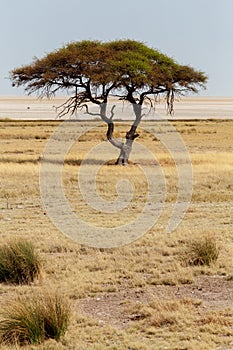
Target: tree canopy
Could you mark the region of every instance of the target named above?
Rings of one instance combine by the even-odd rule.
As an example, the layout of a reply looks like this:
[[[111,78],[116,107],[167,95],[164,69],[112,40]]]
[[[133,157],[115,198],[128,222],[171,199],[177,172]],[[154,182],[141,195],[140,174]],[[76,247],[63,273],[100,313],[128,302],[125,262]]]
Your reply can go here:
[[[163,54],[159,51],[148,47],[143,43],[132,40],[120,40],[111,42],[89,41],[73,42],[40,58],[36,58],[31,64],[14,69],[11,73],[12,80],[14,85],[19,86],[24,85],[26,91],[30,94],[37,92],[42,96],[50,96],[55,94],[59,91],[67,91],[73,96],[72,103],[66,105],[67,109],[63,112],[73,112],[84,103],[91,102],[98,104],[106,103],[110,94],[117,95],[121,98],[133,103],[143,104],[145,97],[165,93],[171,98],[173,94],[183,94],[189,92],[197,93],[199,87],[203,87],[207,79],[203,72],[194,70],[192,67],[185,65],[180,65],[171,58]]]
[[[142,107],[146,100],[153,104],[152,97],[164,94],[167,100],[168,111],[172,114],[174,96],[189,93],[197,93],[199,88],[203,88],[207,80],[206,75],[201,71],[196,70],[188,65],[180,65],[173,59],[155,49],[148,47],[144,43],[132,40],[118,40],[110,42],[88,41],[72,42],[59,49],[47,54],[42,58],[37,58],[30,64],[14,69],[11,73],[12,82],[14,86],[24,86],[27,93],[37,93],[41,96],[50,97],[61,91],[66,91],[70,96],[60,109],[60,116],[67,114],[72,114],[79,108],[90,102],[100,106],[100,116],[108,125],[107,137],[116,147],[120,146],[112,137],[114,124],[111,117],[106,116],[106,107],[110,96],[115,96],[132,104],[135,115],[134,123],[126,135],[126,139],[133,141],[137,137],[136,130],[142,116]]]

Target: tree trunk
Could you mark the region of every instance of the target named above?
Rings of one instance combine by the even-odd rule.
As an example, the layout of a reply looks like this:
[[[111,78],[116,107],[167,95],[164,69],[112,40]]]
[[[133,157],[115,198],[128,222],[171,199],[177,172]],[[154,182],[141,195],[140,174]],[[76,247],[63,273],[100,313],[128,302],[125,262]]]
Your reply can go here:
[[[128,165],[129,157],[132,150],[132,146],[133,142],[132,140],[127,140],[126,138],[126,142],[122,145],[120,152],[120,154],[116,162],[116,164],[121,165]]]
[[[139,135],[135,133],[136,131],[136,127],[134,124],[131,128],[126,134],[126,140],[125,142],[121,142],[112,137],[113,135],[114,127],[114,123],[112,122],[108,124],[108,126],[107,137],[110,143],[114,146],[120,149],[120,154],[116,162],[116,164],[121,165],[128,165],[129,157],[132,150],[132,147],[134,139],[139,136]]]

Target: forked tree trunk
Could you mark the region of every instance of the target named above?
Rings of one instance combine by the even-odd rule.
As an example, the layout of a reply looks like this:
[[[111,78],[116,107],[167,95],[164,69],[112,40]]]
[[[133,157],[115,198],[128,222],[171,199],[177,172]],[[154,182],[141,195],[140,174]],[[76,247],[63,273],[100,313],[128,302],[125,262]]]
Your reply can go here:
[[[114,110],[115,106],[113,106],[111,110],[111,114],[110,118],[106,117],[106,104],[104,104],[100,106],[101,110],[101,116],[102,120],[106,122],[108,125],[108,129],[106,135],[108,140],[112,145],[120,150],[120,153],[118,158],[115,164],[124,165],[128,165],[129,159],[129,157],[131,153],[134,140],[140,135],[136,133],[136,131],[142,117],[141,110],[142,112],[142,106],[134,103],[133,107],[135,115],[135,120],[129,131],[126,134],[126,138],[125,142],[120,141],[114,138],[113,136],[114,128],[114,124],[112,120],[114,115]]]

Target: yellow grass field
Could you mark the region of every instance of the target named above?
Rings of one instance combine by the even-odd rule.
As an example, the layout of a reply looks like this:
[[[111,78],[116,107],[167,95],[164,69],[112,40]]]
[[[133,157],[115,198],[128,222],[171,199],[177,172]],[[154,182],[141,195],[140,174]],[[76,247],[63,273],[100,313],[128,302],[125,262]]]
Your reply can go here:
[[[92,225],[109,228],[125,224],[139,215],[145,202],[146,178],[140,166],[147,166],[152,175],[156,168],[162,170],[166,184],[164,207],[152,228],[131,244],[114,248],[94,248],[74,242],[55,227],[43,205],[40,192],[40,169],[46,143],[60,125],[59,121],[9,121],[0,121],[0,227],[1,243],[10,239],[23,238],[31,240],[43,261],[43,277],[28,287],[0,283],[0,306],[20,295],[29,297],[43,288],[57,290],[69,298],[72,308],[72,318],[67,332],[60,342],[49,340],[40,345],[21,346],[20,349],[95,350],[165,350],[222,350],[233,349],[233,155],[233,120],[204,120],[172,121],[173,125],[181,136],[190,155],[193,171],[193,194],[188,210],[177,228],[172,233],[166,233],[166,226],[177,198],[177,192],[179,185],[176,165],[170,153],[157,137],[145,130],[148,126],[159,134],[159,128],[155,121],[142,123],[138,140],[155,155],[156,163],[150,162],[143,153],[132,156],[132,161],[128,167],[114,166],[111,148],[103,154],[97,152],[94,157],[87,153],[100,142],[105,140],[106,126],[96,121],[91,122],[85,121],[77,123],[77,130],[84,130],[89,124],[92,128],[82,135],[78,142],[74,142],[66,156],[63,167],[62,180],[63,190],[73,212]],[[126,179],[131,182],[134,190],[132,201],[119,215],[97,211],[86,204],[79,189],[78,174],[84,158],[90,171],[103,160],[107,161],[98,171],[96,178],[97,191],[104,200],[113,200],[117,198],[116,185],[119,180]],[[219,249],[219,256],[216,262],[208,266],[190,266],[183,261],[190,241],[209,236],[215,240]],[[126,123],[120,122],[116,124],[116,137],[124,137]],[[0,345],[0,349],[14,349],[7,345]]]

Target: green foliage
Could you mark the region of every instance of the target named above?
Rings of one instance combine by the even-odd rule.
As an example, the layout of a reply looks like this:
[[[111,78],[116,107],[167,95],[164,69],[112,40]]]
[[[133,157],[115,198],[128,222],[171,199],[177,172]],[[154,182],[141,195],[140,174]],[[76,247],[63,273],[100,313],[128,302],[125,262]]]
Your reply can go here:
[[[201,237],[200,239],[192,241],[188,246],[187,250],[185,253],[185,261],[190,265],[205,265],[209,266],[217,260],[219,255],[219,249],[215,240],[213,237],[205,236],[206,237]]]
[[[14,301],[11,301],[7,303],[1,312],[0,319],[0,339],[1,343],[12,344],[17,344],[21,345],[26,344],[38,344],[50,338],[59,341],[66,331],[68,326],[70,315],[70,307],[68,302],[62,298],[62,296],[57,293],[52,293],[47,292],[30,298],[22,297]]]
[[[37,254],[35,253],[33,244],[25,240],[17,240],[19,241],[6,243],[0,247],[0,282],[7,282],[15,284],[30,284],[36,278],[40,275],[41,271],[41,262]]]

